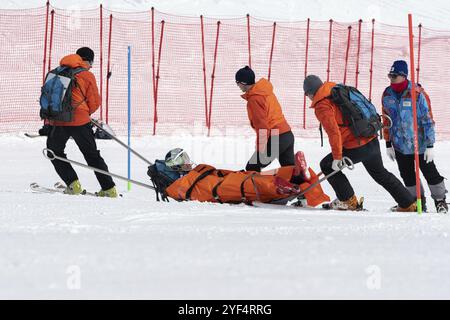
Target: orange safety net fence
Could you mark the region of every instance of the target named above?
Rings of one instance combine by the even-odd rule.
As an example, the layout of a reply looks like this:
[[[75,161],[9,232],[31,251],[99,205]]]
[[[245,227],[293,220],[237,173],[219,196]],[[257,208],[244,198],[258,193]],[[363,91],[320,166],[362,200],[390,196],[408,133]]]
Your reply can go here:
[[[351,23],[340,23],[332,21],[273,22],[247,17],[220,20],[206,17],[188,17],[165,14],[153,9],[145,12],[114,12],[101,7],[97,9],[77,11],[54,8],[48,5],[41,8],[22,10],[0,10],[0,36],[2,41],[0,67],[0,133],[34,131],[41,127],[38,98],[45,73],[56,67],[63,56],[75,52],[78,47],[89,46],[95,51],[96,56],[93,69],[102,95],[102,105],[94,116],[109,123],[117,133],[122,134],[127,131],[127,47],[131,45],[131,107],[133,135],[161,134],[232,135],[250,131],[246,111],[246,105],[234,80],[235,71],[246,65],[251,65],[258,78],[269,78],[295,135],[299,137],[318,137],[318,123],[303,94],[302,83],[306,74],[315,74],[326,80],[341,82],[358,87],[381,110],[381,96],[385,87],[389,85],[387,74],[393,61],[399,59],[409,60],[408,28],[381,24],[374,21],[358,21]],[[450,126],[446,125],[450,118],[450,110],[446,104],[450,99],[450,92],[443,84],[443,79],[448,79],[450,71],[450,31],[430,30],[419,25],[414,29],[416,51],[417,81],[425,87],[431,98],[438,139],[450,139]]]

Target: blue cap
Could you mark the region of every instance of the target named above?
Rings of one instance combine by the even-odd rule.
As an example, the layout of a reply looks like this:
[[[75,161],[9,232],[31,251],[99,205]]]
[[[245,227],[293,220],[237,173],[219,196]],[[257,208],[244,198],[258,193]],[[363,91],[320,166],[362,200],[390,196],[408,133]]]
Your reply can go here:
[[[390,70],[389,74],[395,74],[403,76],[407,78],[408,76],[408,65],[406,61],[402,60],[398,60],[394,62]]]

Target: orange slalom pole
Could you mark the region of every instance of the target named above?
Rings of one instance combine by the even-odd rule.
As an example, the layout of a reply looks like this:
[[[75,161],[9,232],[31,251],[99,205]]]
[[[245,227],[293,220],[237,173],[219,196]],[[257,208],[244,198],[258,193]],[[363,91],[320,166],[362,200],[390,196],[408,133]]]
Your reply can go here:
[[[420,174],[419,157],[418,134],[417,111],[417,97],[415,76],[414,53],[413,30],[412,18],[412,14],[408,14],[409,33],[410,55],[411,82],[411,89],[412,103],[413,113],[414,135],[415,164],[416,180],[417,209],[418,214],[422,214],[421,192],[420,187]]]

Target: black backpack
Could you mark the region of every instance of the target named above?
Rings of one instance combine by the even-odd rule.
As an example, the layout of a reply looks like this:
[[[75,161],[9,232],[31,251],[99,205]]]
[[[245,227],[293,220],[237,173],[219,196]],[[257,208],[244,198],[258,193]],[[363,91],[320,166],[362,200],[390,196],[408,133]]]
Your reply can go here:
[[[378,134],[378,133],[383,127],[382,120],[375,107],[365,96],[354,87],[339,84],[332,88],[330,98],[333,103],[338,106],[342,113],[344,123],[339,125],[349,127],[354,135],[359,138],[363,137],[368,138]]]

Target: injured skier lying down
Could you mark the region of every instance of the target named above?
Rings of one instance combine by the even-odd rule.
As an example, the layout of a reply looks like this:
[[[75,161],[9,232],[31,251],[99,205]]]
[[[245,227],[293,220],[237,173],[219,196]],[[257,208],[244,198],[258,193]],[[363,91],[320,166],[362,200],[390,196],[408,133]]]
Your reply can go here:
[[[183,149],[177,148],[168,152],[164,160],[156,160],[154,164],[149,167],[147,173],[155,187],[158,201],[160,195],[164,202],[170,197],[178,201],[192,201],[226,203],[246,203],[250,204],[254,201],[268,203],[284,204],[299,197],[307,206],[314,207],[331,200],[323,191],[318,181],[318,176],[312,169],[307,167],[303,152],[297,152],[295,159],[295,166],[288,166],[265,172],[243,171],[236,171],[217,169],[210,165],[204,164],[199,164],[194,167],[187,153]]]

